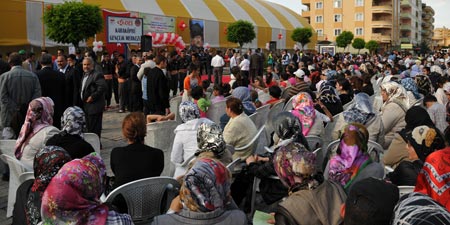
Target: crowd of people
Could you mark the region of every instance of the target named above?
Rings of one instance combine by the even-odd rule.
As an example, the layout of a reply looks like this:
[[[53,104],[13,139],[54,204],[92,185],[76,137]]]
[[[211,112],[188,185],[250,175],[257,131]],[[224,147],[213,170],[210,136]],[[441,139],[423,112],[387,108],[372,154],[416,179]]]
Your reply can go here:
[[[61,48],[55,58],[43,50],[37,66],[31,53],[21,52],[8,54],[8,63],[0,62],[0,69],[5,68],[0,77],[0,123],[3,139],[17,139],[14,154],[22,164],[34,172],[35,178],[19,186],[13,217],[13,224],[62,224],[76,221],[80,224],[133,224],[124,199],[119,197],[109,206],[98,199],[123,184],[143,178],[160,176],[164,166],[164,152],[144,143],[147,123],[175,118],[178,113],[182,123],[176,128],[170,159],[175,166],[174,176],[181,184],[179,195],[173,200],[167,213],[154,218],[152,224],[249,224],[251,216],[250,206],[254,177],[259,178],[260,201],[257,208],[275,216],[267,222],[277,224],[450,224],[450,81],[450,56],[439,52],[419,57],[393,50],[388,54],[368,54],[354,55],[347,53],[333,55],[283,51],[264,54],[261,49],[248,50],[245,54],[228,48],[223,55],[221,50],[194,52],[185,51],[132,53],[129,59],[117,52],[103,54],[100,59],[91,51],[66,56]],[[101,135],[103,113],[111,109],[112,95],[118,105],[118,113],[131,112],[122,121],[122,132],[128,146],[114,148],[111,153],[111,168],[115,177],[106,177],[106,165],[84,138],[85,131]],[[276,115],[271,122],[273,128],[267,153],[256,155],[253,146],[243,149],[257,133],[259,128],[249,117],[266,104],[270,107],[280,103],[289,109]],[[339,140],[337,150],[326,155],[326,160],[321,162],[315,152],[317,146],[309,146],[307,136],[317,136],[325,140]],[[217,124],[206,117],[209,107],[217,103],[226,103],[225,111]],[[368,150],[370,141],[378,143],[384,150],[381,158],[374,159]],[[174,96],[183,96],[177,112],[171,112],[169,101]],[[242,160],[241,171],[229,171],[226,166],[236,159]],[[399,186],[413,186],[414,192],[399,196]],[[230,66],[230,82],[223,82],[223,68]],[[332,123],[335,127],[331,134],[325,132],[325,127]]]

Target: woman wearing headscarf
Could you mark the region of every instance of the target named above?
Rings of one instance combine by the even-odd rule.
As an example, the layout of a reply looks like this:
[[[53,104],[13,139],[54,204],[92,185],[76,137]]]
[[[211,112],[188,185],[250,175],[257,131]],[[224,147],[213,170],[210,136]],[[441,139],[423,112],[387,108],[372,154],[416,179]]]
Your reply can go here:
[[[41,199],[46,188],[52,179],[58,172],[61,167],[66,163],[72,160],[71,156],[65,150],[60,147],[54,146],[46,146],[37,153],[34,159],[34,164],[33,166],[35,179],[26,181],[20,185],[17,191],[16,200],[13,213],[13,224],[26,224],[37,225],[41,220]]]
[[[409,105],[412,106],[416,103],[417,100],[421,98],[417,85],[413,79],[409,77],[407,77],[401,80],[401,84],[405,89],[407,92],[407,93],[409,100]]]
[[[232,96],[238,99],[242,102],[243,108],[243,112],[248,116],[256,112],[256,108],[252,101],[250,93],[250,90],[246,87],[236,87],[232,92]],[[230,117],[226,114],[224,114],[220,119],[220,124],[222,128],[223,129],[224,129],[230,119]]]
[[[162,150],[145,145],[144,140],[147,131],[144,114],[139,112],[134,112],[127,115],[124,119],[122,125],[122,133],[127,141],[128,145],[123,147],[117,147],[112,149],[110,159],[111,168],[115,178],[113,188],[115,188],[132,181],[145,178],[159,176],[163,170],[164,166],[164,155]]]
[[[418,192],[429,196],[450,211],[450,187],[449,189],[450,181],[450,147],[434,152],[428,155],[426,159],[423,167],[418,176],[414,192]]]
[[[367,94],[362,92],[355,95],[353,101],[345,111],[341,114],[340,114],[336,120],[335,128],[332,133],[332,139],[337,140],[341,136],[342,130],[347,124],[352,123],[359,123],[365,126],[369,133],[369,140],[374,141],[383,146],[384,140],[384,129],[382,121],[380,116],[373,108],[370,98]]]
[[[33,167],[33,161],[36,154],[39,150],[43,148],[48,139],[59,132],[59,131],[56,127],[52,126],[53,122],[53,108],[54,104],[51,98],[47,97],[41,97],[31,101],[28,108],[24,123],[21,128],[20,133],[15,146],[15,155],[17,159],[23,163],[26,167],[31,168]]]
[[[314,153],[308,151],[303,145],[293,144],[294,145],[282,146],[276,150],[273,162],[275,170],[282,183],[289,189],[289,196],[279,204],[275,212],[275,218],[276,224],[288,224],[292,225],[313,224],[324,224],[337,225],[343,222],[340,216],[340,207],[345,201],[346,195],[339,183],[332,181],[324,181],[322,176],[316,174],[316,158]]]
[[[73,107],[70,107],[65,110],[61,119],[61,131],[58,135],[57,133],[46,142],[46,146],[57,146],[61,147],[67,151],[73,159],[77,158],[81,158],[95,151],[91,145],[86,141],[84,139],[84,135],[83,133],[86,129],[86,125],[85,114],[82,109],[77,106]]]
[[[336,154],[332,156],[327,167],[328,172],[325,172],[325,176],[330,180],[341,184],[346,191],[348,193],[352,185],[360,180],[371,177],[383,178],[384,172],[384,168],[379,163],[372,161],[367,151],[369,146],[367,145],[369,136],[367,129],[363,125],[356,123],[350,123],[345,129],[340,139],[340,143],[337,150]]]
[[[185,165],[185,161],[190,159],[193,156],[197,149],[197,139],[193,137],[196,137],[198,127],[205,121],[210,121],[205,118],[200,119],[200,111],[197,105],[190,101],[185,101],[180,104],[179,109],[179,114],[183,123],[177,126],[174,132],[175,136],[171,154],[171,162],[175,164],[175,169],[174,178],[184,174],[187,169],[187,164]]]
[[[395,169],[401,162],[405,160],[409,160],[409,155],[406,140],[401,136],[406,136],[407,132],[412,132],[415,128],[424,125],[433,128],[437,131],[437,135],[440,135],[439,139],[444,140],[444,138],[440,131],[436,128],[429,115],[425,109],[419,106],[412,106],[406,113],[405,118],[406,126],[399,132],[395,134],[391,144],[385,153],[383,157],[384,166],[385,165],[389,166]]]
[[[155,217],[152,223],[153,225],[166,224],[203,224],[232,225],[247,225],[246,215],[233,204],[230,192],[231,180],[231,174],[223,164],[211,158],[201,158],[196,160],[191,169],[185,174],[180,191],[179,198],[175,198],[172,204],[171,208],[176,213],[162,215]],[[176,204],[176,208],[172,207]]]
[[[428,196],[424,194],[414,192],[403,196],[394,208],[394,212],[392,218],[391,224],[418,225],[445,225],[450,224],[450,212],[444,207],[436,201]]]
[[[406,112],[409,108],[409,99],[407,95],[406,91],[402,86],[395,82],[389,81],[381,85],[381,93],[383,104],[381,110],[381,116],[383,124],[385,135],[384,149],[388,148],[394,138],[394,134],[399,131],[405,127],[405,116]]]
[[[133,224],[130,216],[126,214],[120,214],[110,209],[107,205],[100,202],[100,196],[105,189],[106,169],[105,165],[102,159],[97,156],[95,152],[80,159],[75,159],[65,164],[53,178],[50,182],[45,191],[42,198],[41,213],[43,224],[68,224],[77,221],[77,224],[115,224],[126,225]]]
[[[226,165],[232,162],[232,155],[230,151],[226,148],[226,144],[223,135],[222,131],[219,125],[209,120],[205,120],[198,126],[197,133],[197,149],[194,155],[198,158],[202,158],[204,157],[217,159],[225,165]]]
[[[423,125],[415,128],[411,131],[399,133],[407,144],[408,155],[408,159],[401,162],[399,164],[392,173],[387,174],[386,178],[394,184],[398,186],[406,185],[407,186],[415,186],[418,175],[423,166],[423,163],[428,155],[438,149],[441,149],[445,147],[445,142],[439,134],[437,130],[434,128]]]
[[[343,108],[342,103],[339,98],[336,89],[328,83],[323,83],[320,87],[318,96],[317,100],[321,102],[329,111],[332,115],[333,116],[338,114],[342,112]],[[320,112],[324,114],[325,114],[325,112],[320,105],[316,105],[316,109]]]
[[[314,103],[310,95],[306,92],[302,92],[294,96],[292,103],[294,108],[290,112],[299,119],[302,126],[302,132],[304,136],[311,135],[320,136],[323,130],[324,130],[323,121],[320,117],[317,116],[318,112],[317,113],[314,107]]]

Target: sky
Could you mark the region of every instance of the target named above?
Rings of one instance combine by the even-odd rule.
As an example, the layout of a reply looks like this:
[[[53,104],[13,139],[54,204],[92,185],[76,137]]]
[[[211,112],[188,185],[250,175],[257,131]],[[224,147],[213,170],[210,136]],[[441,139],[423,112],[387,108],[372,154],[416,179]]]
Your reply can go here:
[[[435,28],[441,28],[444,26],[448,28],[450,28],[450,13],[448,12],[450,8],[450,0],[422,0],[422,3],[424,3],[430,6],[434,9],[435,13],[435,22],[434,24]],[[304,10],[304,8],[301,4],[301,0],[266,0],[268,1],[277,3],[281,5],[283,5],[293,10],[298,13],[300,12],[303,7]]]

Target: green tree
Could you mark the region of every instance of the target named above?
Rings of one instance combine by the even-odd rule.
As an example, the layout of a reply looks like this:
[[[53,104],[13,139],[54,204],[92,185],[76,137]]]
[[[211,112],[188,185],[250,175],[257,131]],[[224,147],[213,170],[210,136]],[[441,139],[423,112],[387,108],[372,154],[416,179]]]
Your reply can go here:
[[[349,31],[343,31],[340,35],[336,37],[336,42],[338,47],[343,47],[345,52],[346,47],[351,43],[354,37],[353,33]]]
[[[256,34],[254,29],[254,25],[251,22],[243,20],[239,20],[227,26],[227,32],[226,36],[228,41],[230,42],[239,44],[240,48],[246,43],[250,43],[254,38],[255,40]]]
[[[423,54],[429,53],[431,51],[427,42],[423,41],[420,43],[420,53]]]
[[[304,46],[310,42],[310,38],[312,37],[313,33],[312,29],[310,28],[295,28],[292,33],[291,36],[291,38],[292,40],[301,44],[301,45],[302,50]]]
[[[373,53],[379,48],[379,46],[378,42],[374,40],[371,40],[367,42],[365,46],[365,48],[369,50],[371,55]]]
[[[364,49],[366,43],[365,43],[364,39],[360,38],[355,38],[353,41],[352,46],[353,48],[358,49],[358,54],[359,54],[361,49]]]
[[[72,43],[77,49],[80,41],[84,41],[91,37],[94,37],[95,34],[102,31],[103,27],[103,20],[99,6],[92,5],[80,2],[68,1],[61,4],[57,4],[47,8],[44,13],[43,20],[46,26],[46,31],[47,35],[50,39],[60,43]]]

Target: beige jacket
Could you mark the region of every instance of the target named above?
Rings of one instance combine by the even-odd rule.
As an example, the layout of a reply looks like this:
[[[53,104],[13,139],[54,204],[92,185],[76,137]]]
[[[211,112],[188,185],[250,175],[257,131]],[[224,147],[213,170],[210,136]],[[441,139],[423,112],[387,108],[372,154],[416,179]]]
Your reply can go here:
[[[230,145],[236,148],[244,146],[250,142],[254,138],[257,133],[257,129],[255,125],[251,119],[244,113],[243,113],[238,116],[234,118],[230,118],[230,119],[226,126],[225,126],[223,134],[226,144]],[[253,153],[253,146],[251,146],[245,150],[239,151],[235,151],[233,155],[233,160],[239,157],[244,160]]]
[[[405,160],[409,160],[409,155],[407,147],[407,143],[404,140],[399,133],[396,133],[387,151],[386,150],[383,159],[384,165],[389,166],[395,169],[400,163],[401,162]]]
[[[404,109],[398,104],[394,102],[390,102],[382,108],[382,111],[381,116],[385,134],[385,138],[383,148],[387,149],[391,143],[394,137],[394,134],[398,132],[406,126],[405,117],[406,113],[406,109]]]

